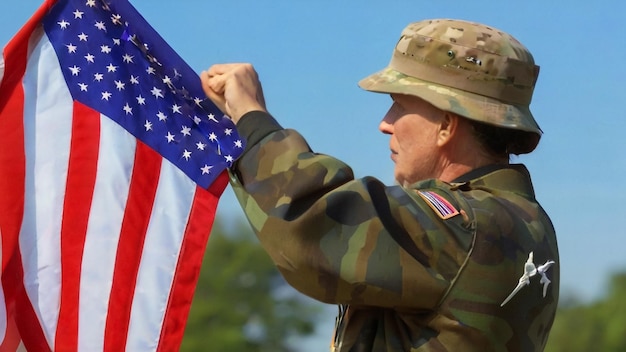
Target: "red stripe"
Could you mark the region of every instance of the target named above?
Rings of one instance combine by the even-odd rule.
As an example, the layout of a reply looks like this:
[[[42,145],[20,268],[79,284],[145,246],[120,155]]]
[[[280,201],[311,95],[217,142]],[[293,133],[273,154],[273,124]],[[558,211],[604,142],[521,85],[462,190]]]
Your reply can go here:
[[[2,281],[5,291],[7,302],[13,302],[8,305],[9,312],[14,318],[20,335],[27,350],[32,351],[44,352],[51,351],[33,307],[27,295],[23,282],[23,270],[21,264],[22,260],[18,250],[12,258],[3,274]]]
[[[6,134],[0,140],[0,226],[1,256],[0,269],[2,286],[7,312],[7,318],[10,319],[14,310],[16,286],[22,285],[21,276],[12,275],[11,270],[16,270],[8,264],[16,252],[21,224],[23,216],[25,180],[25,166],[23,134],[23,119],[19,112],[23,110],[23,92],[20,88],[13,93],[0,88],[0,97],[10,97],[0,109],[0,131]],[[4,347],[8,347],[10,343],[8,334],[0,350],[5,351]],[[8,327],[6,333],[9,334]]]
[[[228,176],[225,170],[211,186],[208,191],[197,187],[189,219],[185,233],[170,294],[157,351],[179,351],[198,278],[207,242],[215,217],[216,210],[219,199],[228,182]]]
[[[0,91],[0,97],[8,98],[0,107],[0,130],[4,134],[0,140],[0,237],[2,250],[0,267],[2,285],[8,316],[14,308],[16,292],[18,287],[23,287],[21,261],[16,262],[17,266],[9,264],[12,258],[18,255],[17,249],[24,208],[25,174],[24,128],[22,115],[23,107],[23,91],[20,86],[12,92],[4,88],[4,80]],[[19,269],[20,276],[16,274],[10,271]]]
[[[25,72],[27,61],[27,54],[29,42],[32,33],[52,6],[56,3],[56,0],[47,0],[11,40],[4,49],[5,63],[5,68],[4,75],[0,89],[0,107],[4,107],[5,102],[8,98],[5,93],[12,90],[21,85],[22,78]]]
[[[2,135],[0,142],[0,226],[2,233],[2,260],[1,267],[3,271],[7,264],[16,245],[23,217],[25,182],[25,162],[23,108],[24,102],[24,93],[21,85],[21,81],[26,69],[28,42],[29,33],[22,32],[6,46],[5,51],[5,69],[4,76],[0,85],[0,131]]]
[[[2,261],[1,265],[3,274],[8,262],[17,246],[24,210],[25,176],[24,124],[23,119],[23,105],[24,93],[20,86],[12,92],[5,90],[3,85],[0,89],[0,97],[11,97],[0,108],[0,130],[2,134],[0,141],[0,227],[2,234]]]
[[[25,163],[23,115],[24,95],[21,83],[27,64],[28,44],[33,31],[55,1],[48,0],[6,46],[4,50],[4,60],[5,68],[0,86],[0,132],[2,136],[0,140],[0,223],[2,246],[1,279],[5,297],[9,321],[13,324],[13,319],[28,350],[37,351],[50,351],[40,325],[25,291],[23,283],[23,271],[20,254],[17,250],[20,230],[23,217],[25,184]],[[15,331],[7,329],[7,344],[15,343]]]
[[[15,322],[15,308],[13,303],[7,308],[7,328],[4,340],[0,345],[0,352],[11,352],[16,351],[21,341],[21,338]]]
[[[85,106],[75,101],[73,109],[72,134],[63,212],[61,232],[61,287],[60,308],[55,341],[55,350],[62,351],[69,351],[76,350],[78,346],[78,331],[79,299],[81,268],[88,223],[96,178],[98,157],[100,129],[100,114]]]
[[[34,325],[20,325],[22,331],[32,331],[34,336],[24,336],[25,343],[38,345],[43,338],[43,333],[36,318],[32,319],[33,315],[32,308],[28,306],[21,309],[16,309],[17,297],[25,295],[23,280],[23,272],[18,247],[18,239],[23,218],[24,206],[25,176],[24,124],[23,119],[24,93],[20,83],[26,68],[27,52],[26,37],[19,41],[12,41],[6,48],[5,75],[0,86],[0,131],[3,135],[0,139],[0,223],[2,246],[2,280],[8,317],[22,318],[17,324],[30,320]],[[20,298],[21,306],[25,301]],[[20,314],[16,315],[17,310]]]
[[[138,142],[134,165],[134,170],[139,172],[133,172],[129,193],[118,246],[112,286],[105,329],[104,350],[115,352],[125,350],[133,297],[145,239],[158,184],[162,157],[143,143]]]

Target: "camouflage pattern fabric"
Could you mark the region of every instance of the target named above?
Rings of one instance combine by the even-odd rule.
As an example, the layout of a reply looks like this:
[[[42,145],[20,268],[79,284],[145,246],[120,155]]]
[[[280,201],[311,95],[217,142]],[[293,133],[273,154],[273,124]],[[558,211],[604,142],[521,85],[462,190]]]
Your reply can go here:
[[[528,153],[535,148],[542,133],[529,108],[539,71],[529,50],[511,35],[492,27],[472,22],[448,19],[432,19],[409,24],[403,31],[394,49],[390,63],[386,68],[359,81],[360,87],[371,92],[405,94],[420,97],[438,108],[474,120],[502,127],[530,132],[537,135],[536,141],[528,147],[511,152],[517,154]]]
[[[386,185],[371,177],[354,179],[352,171],[346,164],[334,158],[312,152],[306,142],[296,131],[279,129],[253,143],[232,170],[231,181],[238,199],[261,243],[287,281],[299,291],[322,302],[341,305],[332,351],[540,351],[544,348],[556,311],[559,289],[559,260],[554,230],[548,217],[535,199],[527,169],[521,165],[479,170],[451,184],[429,179],[406,188]],[[522,280],[525,270],[550,261],[556,262],[540,276],[536,269],[526,281]],[[503,303],[521,281],[521,286],[508,302]]]

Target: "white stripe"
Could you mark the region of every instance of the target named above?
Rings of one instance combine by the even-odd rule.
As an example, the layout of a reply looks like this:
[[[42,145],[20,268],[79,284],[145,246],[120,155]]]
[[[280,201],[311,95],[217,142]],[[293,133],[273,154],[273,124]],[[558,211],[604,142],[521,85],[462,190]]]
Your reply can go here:
[[[78,351],[102,351],[104,344],[104,334],[109,301],[112,284],[116,255],[132,174],[136,144],[135,138],[111,119],[105,116],[101,116],[101,131],[96,182],[90,217],[88,225],[81,274],[79,313],[79,324]]]
[[[2,83],[3,75],[4,77],[5,65],[4,58],[2,57],[0,57],[0,84]]]
[[[44,35],[34,49],[29,58],[23,84],[25,96],[24,103],[26,166],[25,212],[20,235],[20,248],[23,262],[25,287],[37,315],[43,325],[43,329],[48,343],[53,347],[59,312],[61,272],[60,249],[60,237],[65,186],[67,177],[72,121],[72,99],[63,79],[61,71],[52,46]]]
[[[20,341],[20,344],[19,344],[17,349],[16,352],[28,352],[25,347],[22,341]]]
[[[172,283],[178,260],[188,218],[190,214],[196,188],[194,183],[181,171],[165,159],[162,164],[158,188],[144,246],[131,313],[127,345],[128,351],[156,350],[159,340]]]

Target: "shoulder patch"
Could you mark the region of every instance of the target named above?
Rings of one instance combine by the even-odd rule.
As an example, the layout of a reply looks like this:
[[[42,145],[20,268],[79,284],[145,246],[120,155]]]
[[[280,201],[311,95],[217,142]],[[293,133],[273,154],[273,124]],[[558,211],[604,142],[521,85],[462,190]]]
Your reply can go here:
[[[459,214],[459,211],[448,201],[446,199],[435,192],[431,191],[417,191],[418,195],[432,208],[439,217],[445,220],[455,216]]]

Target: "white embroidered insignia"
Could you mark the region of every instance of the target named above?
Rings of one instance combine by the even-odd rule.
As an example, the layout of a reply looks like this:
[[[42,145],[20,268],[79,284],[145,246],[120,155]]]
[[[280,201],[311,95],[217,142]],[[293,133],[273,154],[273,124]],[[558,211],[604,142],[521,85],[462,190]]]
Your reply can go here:
[[[547,278],[546,271],[556,262],[552,260],[545,261],[547,262],[537,268],[533,262],[533,252],[530,252],[529,256],[525,264],[524,269],[524,273],[519,280],[518,284],[508,297],[501,303],[501,307],[505,305],[513,296],[525,286],[530,285],[530,278],[538,274],[541,276],[540,284],[543,284],[543,297],[545,298],[547,291],[548,285],[552,282]]]
[[[435,212],[440,218],[445,219],[450,218],[459,214],[459,211],[449,202],[443,197],[436,193],[432,191],[416,191]]]

